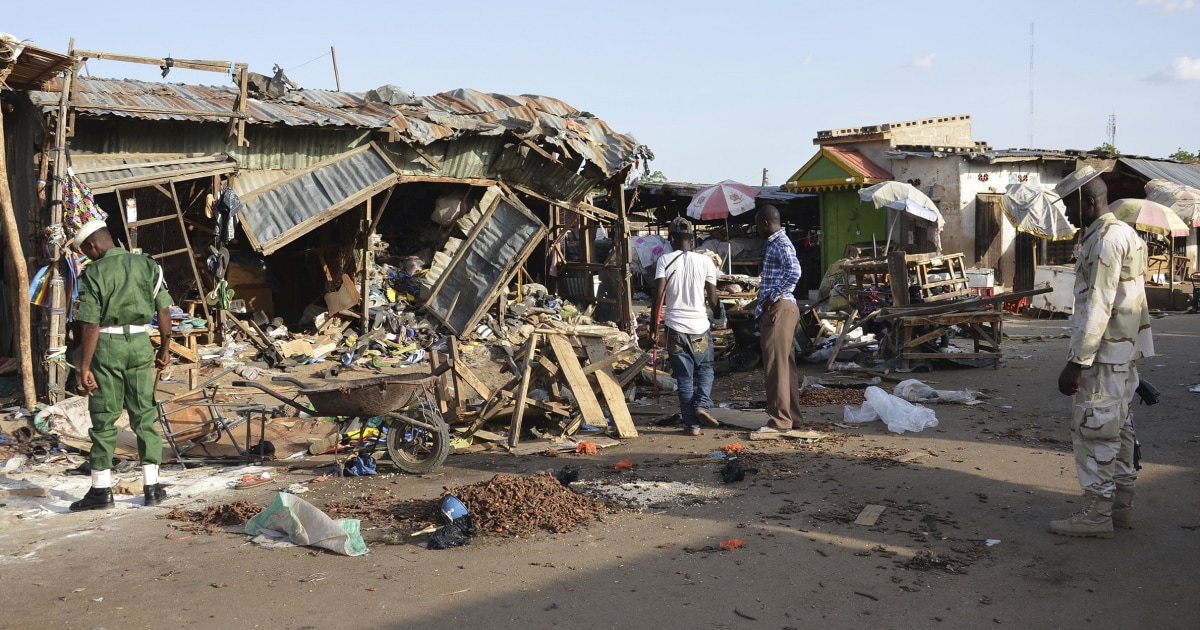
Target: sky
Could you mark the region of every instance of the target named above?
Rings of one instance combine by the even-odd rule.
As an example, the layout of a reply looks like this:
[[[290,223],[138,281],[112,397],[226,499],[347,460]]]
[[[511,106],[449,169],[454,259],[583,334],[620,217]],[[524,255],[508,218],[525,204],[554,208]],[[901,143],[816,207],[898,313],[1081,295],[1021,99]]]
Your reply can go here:
[[[974,138],[997,148],[1092,149],[1106,142],[1110,114],[1117,119],[1115,146],[1125,154],[1165,157],[1180,149],[1200,153],[1200,0],[1009,1],[1000,3],[949,1],[677,1],[475,2],[241,2],[236,10],[217,11],[188,2],[131,2],[57,2],[65,17],[56,17],[39,3],[15,3],[0,15],[0,31],[62,53],[73,36],[76,48],[134,55],[248,62],[252,71],[269,74],[276,63],[302,88],[335,89],[330,50],[334,46],[343,91],[364,91],[391,83],[419,96],[465,87],[487,92],[552,96],[593,114],[651,148],[657,158],[649,165],[672,180],[705,183],[731,179],[759,185],[766,168],[770,184],[781,184],[816,153],[812,140],[820,130],[970,113]],[[153,66],[89,60],[86,71],[93,76],[216,85],[230,80],[221,74],[174,69],[165,80]]]

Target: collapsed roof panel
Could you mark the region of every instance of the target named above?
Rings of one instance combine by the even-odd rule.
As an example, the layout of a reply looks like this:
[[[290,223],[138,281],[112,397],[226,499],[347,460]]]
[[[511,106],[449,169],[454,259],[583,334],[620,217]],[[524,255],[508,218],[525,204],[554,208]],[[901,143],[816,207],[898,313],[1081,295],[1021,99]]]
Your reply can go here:
[[[361,203],[372,195],[398,182],[394,168],[375,145],[370,144],[301,172],[290,178],[277,181],[245,195],[242,199],[244,206],[238,217],[253,247],[265,254],[269,254],[297,238]]]
[[[134,154],[83,155],[77,154],[72,157],[72,167],[76,175],[86,181],[94,194],[108,193],[114,190],[141,187],[168,182],[231,173],[238,169],[237,163],[226,154],[196,156],[187,154],[150,156]]]

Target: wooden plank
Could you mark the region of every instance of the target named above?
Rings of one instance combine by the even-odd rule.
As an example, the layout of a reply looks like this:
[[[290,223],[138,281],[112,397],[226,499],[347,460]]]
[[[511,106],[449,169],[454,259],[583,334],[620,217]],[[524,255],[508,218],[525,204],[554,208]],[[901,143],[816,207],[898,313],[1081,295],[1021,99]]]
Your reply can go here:
[[[584,374],[591,374],[599,370],[611,369],[622,357],[629,353],[630,349],[616,352],[599,362],[594,362],[583,368]]]
[[[632,365],[628,369],[624,370],[618,379],[618,384],[623,388],[627,387],[632,380],[646,367],[652,358],[650,353],[643,353],[641,357]]]
[[[846,323],[843,327],[842,334],[840,334],[835,342],[835,345],[827,362],[827,370],[832,370],[833,366],[840,351],[845,342],[847,335],[858,325],[854,322],[858,314],[858,309],[852,309]]]
[[[0,488],[0,498],[15,497],[49,497],[49,489],[40,487],[30,487],[28,488],[16,488],[12,489]]]
[[[486,385],[482,381],[462,360],[456,360],[453,365],[458,377],[473,389],[485,400],[491,399],[492,394],[491,389]]]
[[[537,337],[531,336],[527,342],[525,352],[522,377],[515,400],[515,408],[510,425],[508,445],[515,448],[519,443],[525,407],[525,402],[529,389],[533,367],[535,361],[537,342]]]
[[[632,438],[637,437],[638,433],[631,416],[624,395],[623,390],[609,370],[600,370],[595,372],[595,376],[603,397],[607,403],[608,407],[619,437],[624,438]]]
[[[582,374],[582,369],[569,342],[564,336],[554,335],[548,335],[549,342],[558,360],[558,364],[579,405],[584,422],[593,426],[606,427],[607,422],[586,375]]]
[[[855,520],[854,524],[870,526],[875,525],[878,520],[886,508],[886,506],[877,505],[873,504],[869,504],[863,509]]]
[[[1000,294],[989,298],[977,299],[965,299],[949,304],[944,304],[930,307],[904,308],[888,308],[878,317],[879,321],[889,321],[899,317],[920,316],[959,311],[966,311],[978,309],[988,306],[1001,304],[1051,292],[1050,286],[1038,289]]]

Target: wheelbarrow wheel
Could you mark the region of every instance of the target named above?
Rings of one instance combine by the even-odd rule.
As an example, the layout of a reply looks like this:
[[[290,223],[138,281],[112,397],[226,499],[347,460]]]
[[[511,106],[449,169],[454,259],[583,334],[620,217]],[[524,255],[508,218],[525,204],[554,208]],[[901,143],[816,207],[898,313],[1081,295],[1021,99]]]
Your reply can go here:
[[[420,409],[392,416],[387,439],[387,449],[394,464],[403,471],[415,474],[423,474],[433,471],[443,463],[449,453],[450,439],[448,427],[440,415],[430,410]],[[410,416],[414,420],[437,427],[436,431],[412,424],[406,421],[406,416]]]

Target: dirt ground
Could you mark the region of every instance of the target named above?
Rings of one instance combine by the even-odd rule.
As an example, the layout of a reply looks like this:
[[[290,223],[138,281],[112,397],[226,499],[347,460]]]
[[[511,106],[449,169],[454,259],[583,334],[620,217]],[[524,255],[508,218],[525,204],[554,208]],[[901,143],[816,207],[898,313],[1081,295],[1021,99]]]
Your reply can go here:
[[[659,415],[635,415],[642,436],[591,456],[452,455],[438,472],[422,477],[393,474],[316,483],[302,497],[318,506],[383,490],[400,497],[437,498],[443,489],[486,480],[498,473],[525,474],[570,464],[580,468],[582,482],[685,481],[703,490],[685,501],[660,501],[640,511],[619,511],[572,533],[477,537],[471,546],[433,552],[404,540],[374,538],[367,556],[346,557],[306,548],[263,549],[236,533],[182,535],[160,516],[175,507],[195,508],[242,499],[266,503],[286,484],[312,479],[312,471],[276,472],[277,483],[247,490],[217,490],[197,499],[177,497],[156,508],[134,509],[140,498],[120,497],[121,510],[70,515],[63,496],[36,513],[27,501],[10,499],[0,510],[0,628],[345,628],[842,628],[1200,628],[1200,478],[1197,474],[1200,395],[1186,388],[1200,382],[1200,316],[1174,314],[1154,321],[1159,356],[1142,362],[1142,373],[1162,390],[1162,404],[1137,408],[1136,419],[1145,460],[1139,483],[1137,530],[1118,530],[1113,540],[1061,538],[1047,533],[1046,524],[1081,505],[1066,425],[1068,400],[1055,391],[1065,351],[1066,320],[1006,319],[1008,334],[1043,338],[1005,341],[1006,364],[998,370],[945,367],[913,375],[939,389],[983,389],[989,404],[936,406],[939,427],[915,434],[891,435],[882,423],[830,429],[841,437],[810,445],[747,440],[745,431],[712,428],[695,438],[651,424]],[[760,471],[740,483],[722,484],[719,463],[690,463],[737,441]],[[761,397],[761,372],[717,378],[716,399]],[[868,503],[887,507],[873,527],[851,522]],[[841,406],[812,407],[814,423],[841,421]],[[746,544],[729,552],[714,549],[734,537]],[[633,470],[615,471],[614,462],[631,457]],[[675,401],[664,395],[660,412],[670,413]],[[823,369],[805,365],[805,374],[821,375]]]

